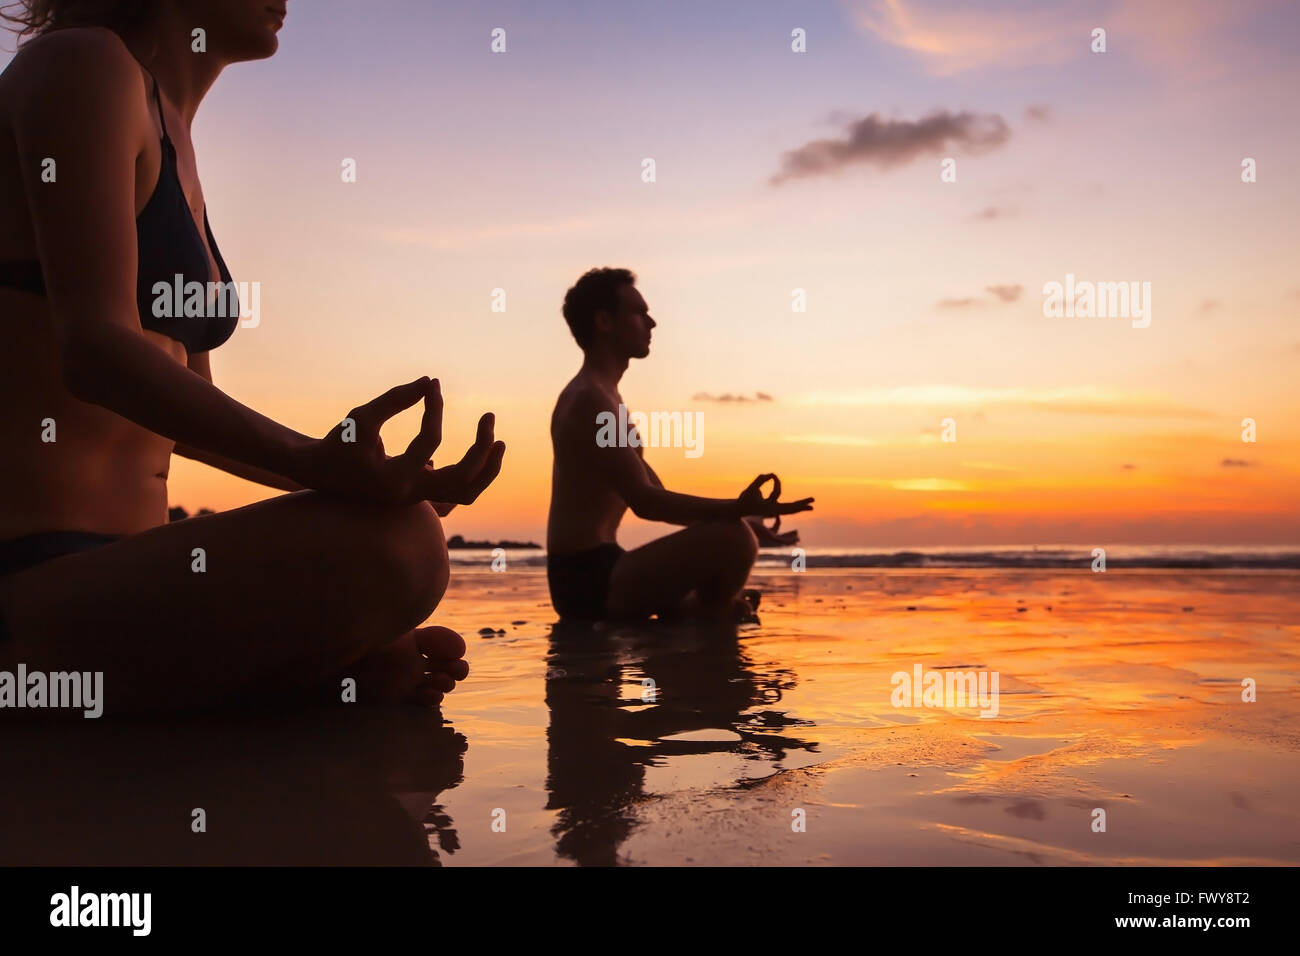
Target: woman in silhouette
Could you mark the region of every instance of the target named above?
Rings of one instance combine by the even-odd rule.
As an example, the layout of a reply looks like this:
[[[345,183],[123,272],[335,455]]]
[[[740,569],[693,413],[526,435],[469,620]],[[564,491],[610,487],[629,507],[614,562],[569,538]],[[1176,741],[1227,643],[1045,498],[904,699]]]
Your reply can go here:
[[[0,82],[0,389],[0,670],[101,672],[107,710],[207,705],[236,697],[334,689],[351,676],[359,699],[411,698],[434,705],[467,674],[462,638],[446,628],[420,628],[445,591],[450,566],[438,515],[475,499],[499,471],[504,445],[494,440],[492,415],[483,415],[476,442],[458,464],[435,469],[431,460],[441,435],[442,399],[436,379],[418,378],[352,410],[327,437],[310,438],[255,412],[213,385],[209,356],[238,326],[238,307],[219,293],[194,310],[168,308],[173,279],[235,288],[209,223],[189,131],[201,100],[227,64],[272,56],[285,15],[285,0],[24,0],[5,14],[25,40]],[[167,476],[173,452],[289,493],[239,509],[168,524]],[[423,402],[422,428],[407,449],[390,458],[378,438],[385,419]],[[194,30],[202,27],[206,50],[196,54]]]

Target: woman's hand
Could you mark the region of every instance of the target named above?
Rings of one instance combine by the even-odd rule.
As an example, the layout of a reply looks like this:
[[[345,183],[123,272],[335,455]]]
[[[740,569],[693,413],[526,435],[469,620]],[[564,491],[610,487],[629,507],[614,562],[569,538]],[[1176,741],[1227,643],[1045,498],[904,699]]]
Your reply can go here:
[[[494,440],[494,414],[486,413],[480,418],[476,440],[458,463],[437,469],[431,460],[425,464],[427,500],[433,501],[439,516],[446,516],[457,504],[470,505],[487,488],[499,473],[505,448],[504,443]]]
[[[433,468],[432,456],[441,443],[443,403],[439,382],[425,377],[408,384],[396,387],[354,410],[324,438],[304,446],[295,458],[293,478],[306,487],[354,498],[397,506],[426,500],[444,505],[472,503],[499,473],[505,444],[493,440],[494,417],[489,413],[480,420],[477,440],[458,464],[439,469]],[[424,411],[420,431],[401,455],[386,456],[379,433],[385,421],[423,399]]]
[[[757,477],[738,497],[737,501],[742,517],[756,516],[769,517],[791,514],[812,510],[812,503],[814,499],[810,497],[791,502],[780,502],[781,483],[777,475],[768,473]],[[762,493],[762,486],[769,481],[773,482],[773,489],[766,498]]]

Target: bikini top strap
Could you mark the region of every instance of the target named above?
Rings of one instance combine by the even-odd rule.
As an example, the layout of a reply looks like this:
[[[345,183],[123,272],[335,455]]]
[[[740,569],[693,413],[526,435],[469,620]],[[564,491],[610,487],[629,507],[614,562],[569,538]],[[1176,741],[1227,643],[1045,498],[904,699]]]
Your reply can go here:
[[[159,119],[162,132],[162,138],[165,142],[169,137],[166,128],[164,113],[158,81],[147,68],[142,67],[152,82],[152,92],[157,106]]]

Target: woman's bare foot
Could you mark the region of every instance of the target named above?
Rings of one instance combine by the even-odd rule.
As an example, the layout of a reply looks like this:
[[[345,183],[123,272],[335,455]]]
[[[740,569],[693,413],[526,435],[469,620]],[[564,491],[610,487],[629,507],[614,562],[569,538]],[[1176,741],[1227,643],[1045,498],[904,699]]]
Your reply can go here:
[[[429,626],[416,629],[359,661],[344,675],[356,679],[357,702],[369,704],[402,703],[416,703],[434,707],[468,675],[468,664],[463,658],[466,648],[465,642],[458,633],[446,627]]]

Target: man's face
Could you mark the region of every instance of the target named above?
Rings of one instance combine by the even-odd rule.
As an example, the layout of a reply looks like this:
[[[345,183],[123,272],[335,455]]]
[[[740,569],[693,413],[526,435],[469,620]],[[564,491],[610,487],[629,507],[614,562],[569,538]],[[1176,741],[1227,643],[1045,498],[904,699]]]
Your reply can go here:
[[[620,288],[618,314],[612,318],[611,339],[616,352],[629,358],[645,358],[649,353],[652,329],[657,325],[648,313],[648,306],[639,291],[633,285],[625,285]]]

